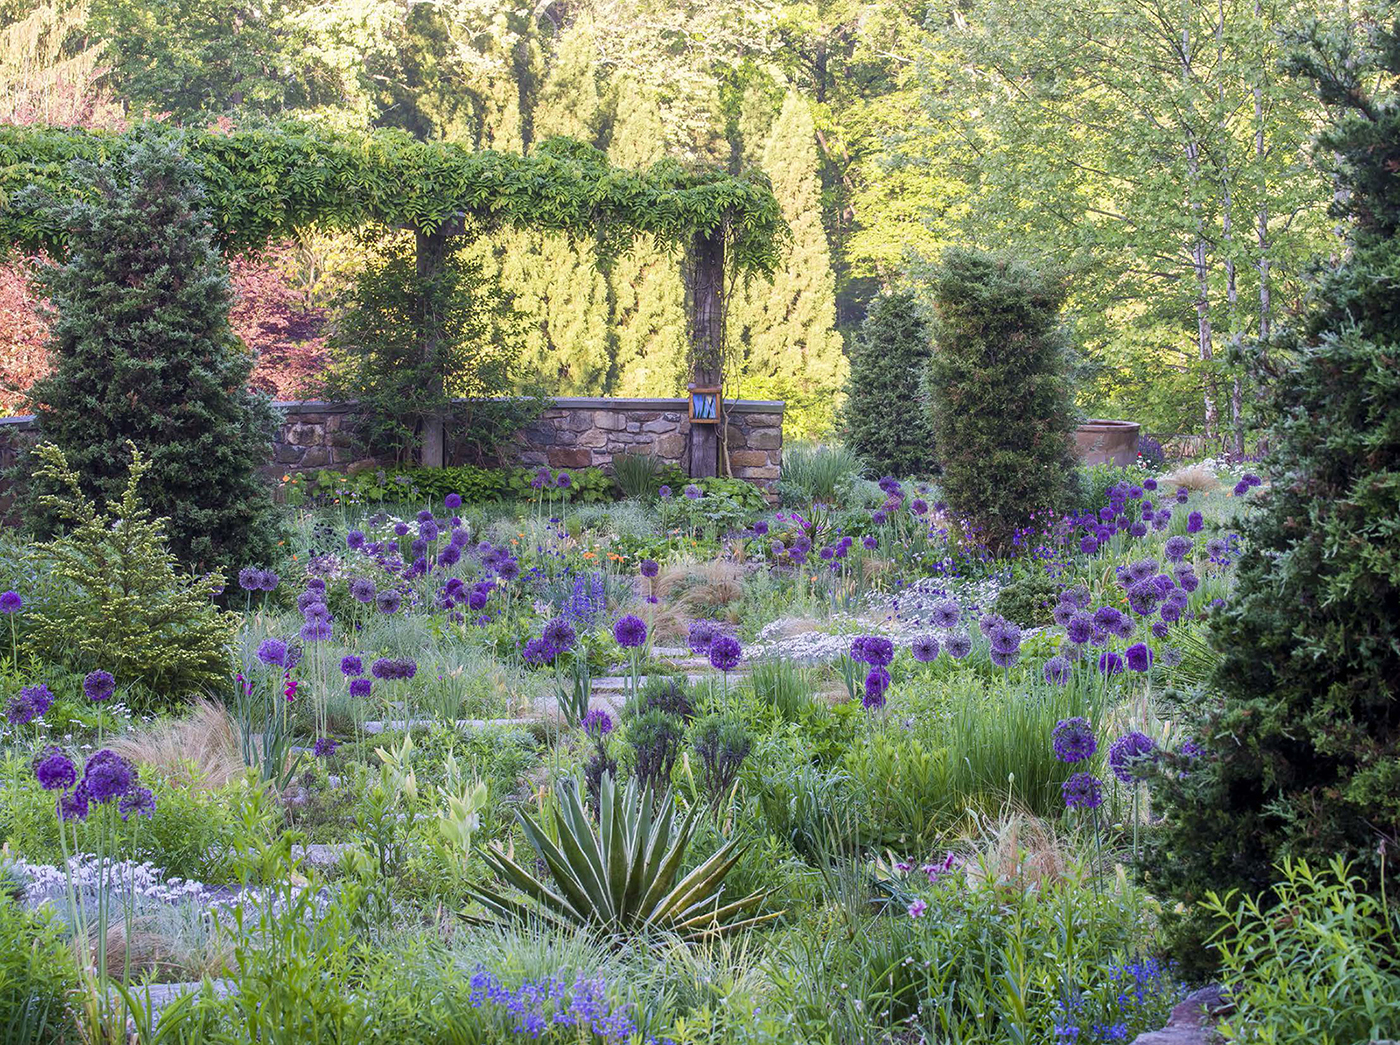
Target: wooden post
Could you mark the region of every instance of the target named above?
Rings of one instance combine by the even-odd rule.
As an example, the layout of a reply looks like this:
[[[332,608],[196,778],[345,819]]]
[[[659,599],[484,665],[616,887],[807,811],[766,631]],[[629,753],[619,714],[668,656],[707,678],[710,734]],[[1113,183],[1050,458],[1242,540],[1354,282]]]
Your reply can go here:
[[[689,261],[691,269],[687,298],[692,372],[691,381],[697,386],[719,386],[722,380],[723,340],[723,314],[724,236],[722,227],[705,232],[696,232]],[[718,475],[719,425],[693,425],[689,425],[689,474],[696,478]]]
[[[415,271],[418,282],[418,308],[424,336],[423,357],[425,361],[433,359],[439,352],[442,333],[437,299],[430,286],[442,275],[448,247],[448,232],[441,228],[431,234],[415,229],[416,249]],[[439,412],[422,417],[420,435],[420,464],[425,467],[442,467],[445,462],[445,442],[444,419]],[[444,376],[435,368],[428,379],[433,383],[430,393],[436,398],[441,398]]]

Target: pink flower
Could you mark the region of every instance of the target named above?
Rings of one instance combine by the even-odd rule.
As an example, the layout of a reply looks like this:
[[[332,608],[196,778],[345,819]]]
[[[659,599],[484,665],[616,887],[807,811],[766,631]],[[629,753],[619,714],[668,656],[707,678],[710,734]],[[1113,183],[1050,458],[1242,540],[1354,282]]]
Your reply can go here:
[[[911,918],[918,918],[923,916],[927,908],[926,902],[921,899],[917,899],[909,905],[908,912]]]

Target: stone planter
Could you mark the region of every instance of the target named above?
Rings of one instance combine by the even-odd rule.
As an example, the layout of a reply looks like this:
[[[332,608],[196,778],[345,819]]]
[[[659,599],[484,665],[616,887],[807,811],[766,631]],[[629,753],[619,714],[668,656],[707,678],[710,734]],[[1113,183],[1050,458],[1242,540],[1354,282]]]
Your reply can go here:
[[[1139,437],[1141,426],[1135,422],[1096,419],[1087,421],[1077,427],[1075,434],[1075,448],[1081,460],[1087,465],[1114,464],[1121,467],[1133,464],[1137,458]]]

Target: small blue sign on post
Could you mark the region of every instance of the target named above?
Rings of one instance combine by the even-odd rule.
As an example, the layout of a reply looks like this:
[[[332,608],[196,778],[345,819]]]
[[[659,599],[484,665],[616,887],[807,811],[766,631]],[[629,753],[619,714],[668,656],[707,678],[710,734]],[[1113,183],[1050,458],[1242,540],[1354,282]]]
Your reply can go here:
[[[693,384],[688,386],[690,405],[689,419],[692,423],[705,424],[718,424],[721,410],[721,389],[716,386],[698,386]]]

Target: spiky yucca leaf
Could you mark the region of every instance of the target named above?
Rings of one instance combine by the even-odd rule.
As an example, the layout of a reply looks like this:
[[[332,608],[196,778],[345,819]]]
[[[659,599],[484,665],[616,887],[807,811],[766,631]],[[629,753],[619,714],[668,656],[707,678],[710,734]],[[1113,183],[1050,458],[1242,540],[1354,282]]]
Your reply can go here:
[[[551,874],[553,889],[497,849],[485,850],[484,859],[496,874],[523,894],[523,899],[512,898],[487,887],[472,888],[472,895],[495,917],[507,920],[538,920],[555,926],[586,925],[620,936],[652,930],[671,931],[689,939],[724,934],[772,920],[777,914],[750,914],[768,893],[759,892],[722,904],[722,881],[743,854],[738,840],[733,838],[677,882],[700,812],[695,806],[679,820],[669,791],[660,796],[631,782],[619,789],[610,775],[601,780],[597,830],[582,803],[580,786],[574,781],[561,789],[559,809],[554,811],[557,845],[544,828],[524,812],[516,813],[526,837]]]

